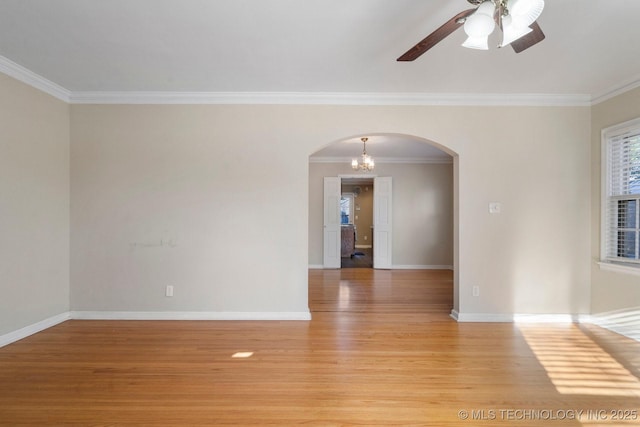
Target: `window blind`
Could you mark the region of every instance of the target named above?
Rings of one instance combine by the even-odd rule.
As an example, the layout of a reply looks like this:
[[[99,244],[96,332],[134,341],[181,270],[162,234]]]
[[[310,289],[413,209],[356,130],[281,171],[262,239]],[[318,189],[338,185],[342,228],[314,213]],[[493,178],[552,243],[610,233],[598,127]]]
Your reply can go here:
[[[636,129],[628,130],[624,133],[610,137],[607,142],[607,179],[606,212],[606,230],[603,236],[606,240],[606,256],[609,260],[629,262],[640,262],[640,125]]]
[[[640,194],[640,132],[634,134],[615,137],[610,140],[609,145],[609,160],[610,182],[609,196],[618,196],[634,194]]]

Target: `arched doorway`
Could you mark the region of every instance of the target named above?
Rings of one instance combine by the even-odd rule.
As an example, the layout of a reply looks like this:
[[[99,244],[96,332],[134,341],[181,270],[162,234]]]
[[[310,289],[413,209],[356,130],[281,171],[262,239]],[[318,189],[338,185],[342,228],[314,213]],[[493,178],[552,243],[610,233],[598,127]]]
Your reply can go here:
[[[404,134],[361,134],[330,142],[310,156],[309,173],[309,268],[314,269],[323,268],[322,249],[323,240],[322,179],[327,176],[352,176],[358,173],[351,169],[351,159],[362,153],[361,136],[368,136],[367,150],[376,162],[376,167],[371,174],[377,176],[397,176],[393,183],[394,191],[394,235],[393,250],[394,256],[392,269],[451,269],[454,273],[453,308],[457,311],[458,299],[458,280],[457,276],[458,256],[458,161],[456,153],[442,145],[421,137]]]

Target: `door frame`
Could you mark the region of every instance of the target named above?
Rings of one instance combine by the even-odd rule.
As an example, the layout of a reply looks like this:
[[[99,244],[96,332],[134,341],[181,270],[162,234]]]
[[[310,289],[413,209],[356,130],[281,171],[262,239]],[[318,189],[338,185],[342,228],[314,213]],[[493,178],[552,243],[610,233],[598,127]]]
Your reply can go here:
[[[327,256],[334,253],[334,249],[335,242],[333,238],[329,238],[327,230],[327,218],[335,217],[339,219],[339,203],[337,207],[337,212],[328,212],[328,198],[326,194],[323,197],[323,217],[325,218],[323,226],[323,269],[337,269],[341,268],[339,264],[336,266],[335,260]],[[373,257],[373,269],[392,269],[391,261],[392,245],[392,217],[389,211],[388,222],[385,227],[386,239],[388,244],[386,247],[387,253],[382,257],[378,256],[378,264],[384,259],[383,265],[376,265],[376,256]],[[343,178],[344,179],[360,178],[365,179],[372,179],[374,183],[374,198],[373,202],[374,206],[374,235],[376,232],[375,228],[376,206],[380,206],[380,201],[376,199],[376,180],[382,178],[388,178],[390,182],[393,177],[380,177],[375,174],[340,174],[337,176],[341,188]],[[376,245],[374,242],[373,246],[374,254],[376,253]],[[337,178],[335,177],[325,177],[325,184],[328,178]],[[391,211],[393,207],[386,205]],[[392,192],[392,186],[388,190]],[[328,188],[325,187],[325,193]]]

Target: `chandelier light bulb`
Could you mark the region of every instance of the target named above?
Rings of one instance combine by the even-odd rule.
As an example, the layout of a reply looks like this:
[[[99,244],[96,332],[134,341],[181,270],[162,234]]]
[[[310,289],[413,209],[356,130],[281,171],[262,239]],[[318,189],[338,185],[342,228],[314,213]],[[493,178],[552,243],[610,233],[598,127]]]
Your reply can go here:
[[[368,167],[372,169],[374,167],[374,163],[373,159],[369,156],[364,156],[363,163],[368,166]]]
[[[366,152],[366,143],[368,140],[367,136],[360,139],[363,143],[363,151],[360,163],[357,158],[352,160],[351,165],[354,170],[366,171],[370,171],[374,169],[375,165],[374,161]]]

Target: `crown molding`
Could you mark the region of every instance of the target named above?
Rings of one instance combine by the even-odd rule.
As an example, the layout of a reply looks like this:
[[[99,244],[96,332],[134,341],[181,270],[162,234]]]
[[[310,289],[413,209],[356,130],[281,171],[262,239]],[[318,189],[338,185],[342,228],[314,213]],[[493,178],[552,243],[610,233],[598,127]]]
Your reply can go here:
[[[70,91],[55,83],[0,55],[0,72],[1,72],[22,82],[46,93],[64,102],[70,103],[71,93]]]
[[[70,102],[74,104],[209,104],[218,105],[241,104],[266,105],[327,105],[432,106],[590,106],[590,95],[522,94],[459,94],[399,93],[363,93],[310,92],[133,92],[73,92],[70,97]]]
[[[376,155],[375,160],[376,164],[449,164],[453,164],[453,158],[438,158],[434,157],[422,158],[400,157],[377,157]],[[347,163],[351,164],[352,157],[309,157],[309,163]]]
[[[592,106],[634,89],[640,87],[640,74],[595,95],[579,94],[482,94],[446,93],[442,94],[420,93],[384,93],[366,92],[352,93],[330,92],[173,92],[151,91],[71,91],[0,55],[0,72],[42,91],[62,101],[73,104],[198,104],[231,105],[253,104],[260,105],[336,105],[403,106],[548,106],[553,107]]]
[[[591,105],[596,105],[603,102],[637,88],[640,87],[640,75],[637,75],[629,79],[598,94],[594,95],[592,98]]]

